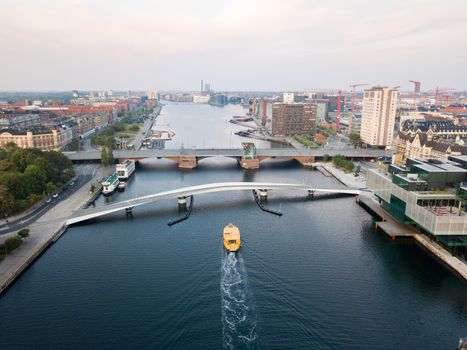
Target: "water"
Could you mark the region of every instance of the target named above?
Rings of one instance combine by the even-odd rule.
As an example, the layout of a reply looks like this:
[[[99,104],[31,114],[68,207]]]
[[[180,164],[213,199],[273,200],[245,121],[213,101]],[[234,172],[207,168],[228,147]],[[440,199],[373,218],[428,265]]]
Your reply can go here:
[[[241,252],[236,253],[224,253],[221,268],[220,288],[221,294],[222,319],[223,329],[223,347],[226,349],[236,349],[240,348],[255,349],[264,347],[258,335],[257,328],[257,320],[253,297],[249,288],[246,266]]]
[[[156,122],[156,126],[167,127],[175,132],[176,134],[171,141],[166,142],[166,148],[170,149],[183,147],[188,148],[241,148],[241,142],[254,142],[258,148],[270,148],[270,142],[241,137],[235,134],[236,131],[248,129],[246,127],[229,123],[229,120],[236,115],[245,115],[247,110],[238,105],[229,105],[222,107],[216,107],[208,105],[199,105],[191,103],[173,103],[167,102]],[[244,123],[252,126],[252,128],[257,126],[254,122]]]
[[[197,196],[191,218],[169,228],[167,222],[179,216],[176,201],[162,202],[135,208],[133,218],[126,218],[123,212],[72,227],[23,274],[0,299],[0,349],[57,349],[61,348],[118,349],[220,349],[224,348],[317,349],[454,349],[459,337],[467,334],[467,285],[410,241],[393,241],[374,231],[373,219],[349,197],[335,197],[306,201],[302,192],[285,193],[278,190],[271,192],[267,205],[284,213],[282,218],[262,212],[255,203],[250,191],[217,193]],[[125,192],[116,194],[107,201],[118,201],[136,196],[184,186],[223,181],[278,181],[314,184],[323,187],[339,187],[339,182],[303,168],[292,162],[265,161],[258,172],[242,171],[231,158],[214,158],[200,161],[198,170],[180,173],[176,164],[167,160],[143,161]],[[238,255],[228,256],[222,248],[222,228],[231,222],[240,227],[243,245]],[[226,110],[214,107],[190,105],[193,120],[202,123],[206,109],[224,119]],[[171,108],[172,118],[186,112],[186,106],[173,104]],[[241,106],[230,106],[234,115],[241,114]],[[190,142],[202,146],[203,140],[201,136]],[[216,129],[209,129],[211,137],[217,139]],[[100,198],[95,205],[105,205],[107,200]]]

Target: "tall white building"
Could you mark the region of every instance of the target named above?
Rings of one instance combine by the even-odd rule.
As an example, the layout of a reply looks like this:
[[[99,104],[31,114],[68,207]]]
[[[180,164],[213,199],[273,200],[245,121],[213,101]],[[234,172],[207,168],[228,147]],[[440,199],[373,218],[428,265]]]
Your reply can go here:
[[[283,95],[283,102],[286,103],[292,103],[294,102],[294,98],[295,94],[293,93],[288,92],[284,92]]]
[[[155,90],[151,90],[147,92],[148,99],[153,100],[158,100],[158,92]]]
[[[371,146],[388,146],[393,144],[394,127],[396,114],[398,95],[398,91],[395,89],[384,87],[373,87],[373,88],[365,90],[364,94],[360,135],[364,143]]]

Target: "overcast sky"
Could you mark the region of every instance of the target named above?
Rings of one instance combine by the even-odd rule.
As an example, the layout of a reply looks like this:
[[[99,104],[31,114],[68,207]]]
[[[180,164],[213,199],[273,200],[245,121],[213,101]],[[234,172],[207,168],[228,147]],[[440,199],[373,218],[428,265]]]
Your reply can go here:
[[[303,90],[307,88],[346,88],[353,83],[367,83],[410,88],[409,80],[421,80],[423,91],[435,87],[467,89],[467,0],[268,0],[180,0],[176,1],[140,0],[0,0],[0,90],[38,90],[105,89],[124,90],[169,89],[192,90],[199,89],[201,78],[217,90]]]

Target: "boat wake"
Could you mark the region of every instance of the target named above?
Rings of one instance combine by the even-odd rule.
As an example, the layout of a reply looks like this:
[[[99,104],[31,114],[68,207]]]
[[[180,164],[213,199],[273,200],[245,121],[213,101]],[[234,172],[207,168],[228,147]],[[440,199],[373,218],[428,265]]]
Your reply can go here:
[[[243,258],[240,252],[235,253],[231,252],[224,252],[223,257],[221,275],[221,289],[222,311],[223,335],[223,345],[224,349],[256,349],[264,347],[260,343],[257,332],[257,321],[251,294],[248,287],[247,274]]]

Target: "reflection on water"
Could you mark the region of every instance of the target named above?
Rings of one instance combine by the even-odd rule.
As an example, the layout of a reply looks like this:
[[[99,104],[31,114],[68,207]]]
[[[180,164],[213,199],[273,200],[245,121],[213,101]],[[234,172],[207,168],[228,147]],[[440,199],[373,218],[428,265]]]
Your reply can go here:
[[[247,273],[242,253],[224,252],[221,269],[221,286],[222,317],[223,329],[223,345],[225,349],[257,349],[262,347],[257,332],[257,321],[255,309],[248,283]]]

